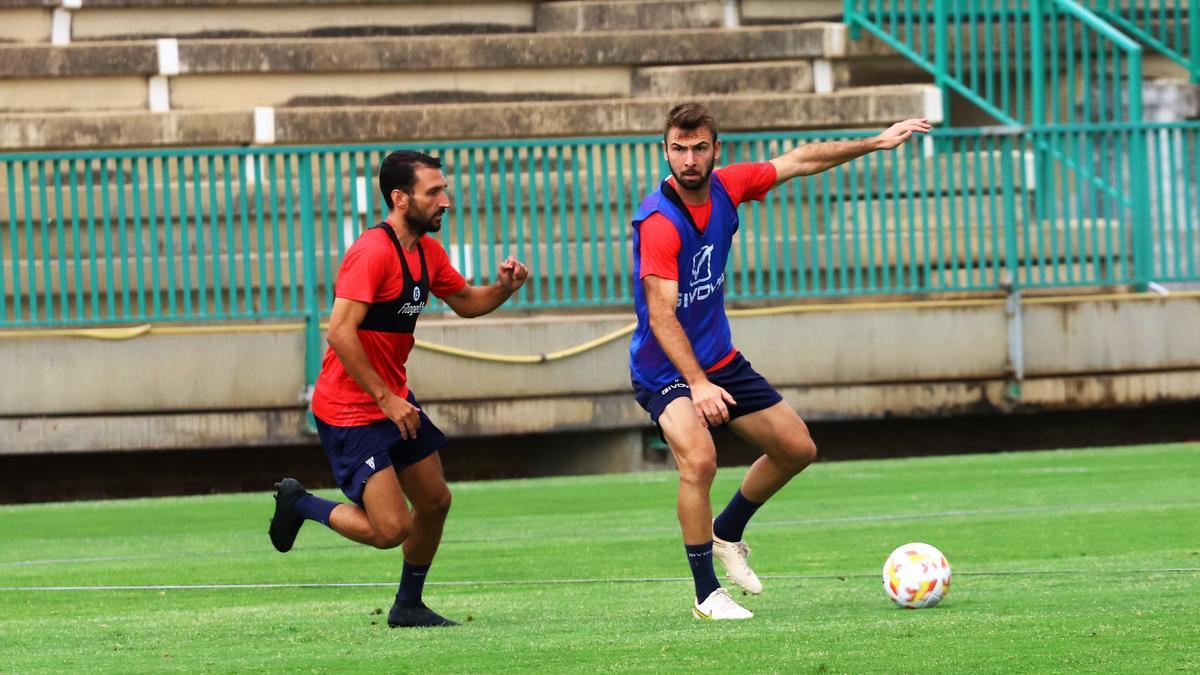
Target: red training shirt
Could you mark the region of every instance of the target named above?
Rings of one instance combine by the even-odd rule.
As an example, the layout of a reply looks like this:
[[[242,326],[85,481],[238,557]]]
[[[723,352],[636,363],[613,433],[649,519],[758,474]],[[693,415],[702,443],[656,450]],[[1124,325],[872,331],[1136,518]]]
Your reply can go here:
[[[370,228],[358,238],[346,253],[336,278],[335,297],[367,303],[384,302],[398,298],[404,287],[403,271],[393,242],[384,230]],[[313,395],[312,412],[325,423],[335,426],[356,426],[369,424],[386,419],[374,398],[359,385],[347,371],[333,349],[329,348],[326,352]],[[398,396],[406,397],[408,392],[405,363],[414,343],[413,335],[359,330],[357,334],[373,368],[385,382],[389,390]],[[451,265],[445,249],[437,240],[422,235],[417,241],[424,253],[430,280],[430,292],[440,298],[455,294],[466,286],[467,282]],[[415,282],[427,272],[421,269],[420,256],[415,248],[403,252]]]
[[[681,248],[681,241],[675,225],[665,216],[655,212],[640,225],[640,254],[641,258],[640,279],[651,275],[665,279],[678,280],[678,255]],[[771,162],[741,163],[715,169],[714,173],[719,176],[735,207],[747,201],[761,201],[774,184],[778,173]],[[685,204],[698,229],[702,232],[707,228],[712,209],[711,199],[700,206]],[[705,370],[710,373],[728,364],[738,353],[736,349]],[[669,181],[674,185],[674,178],[670,176]]]

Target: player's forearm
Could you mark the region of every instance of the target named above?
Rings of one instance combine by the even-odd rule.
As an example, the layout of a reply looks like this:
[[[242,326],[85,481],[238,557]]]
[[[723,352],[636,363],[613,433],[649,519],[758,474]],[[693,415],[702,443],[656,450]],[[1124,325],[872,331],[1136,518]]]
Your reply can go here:
[[[650,318],[651,331],[668,358],[680,373],[685,381],[691,386],[708,378],[697,359],[691,344],[679,321],[672,312],[664,316],[657,316],[652,312]]]
[[[345,369],[351,376],[376,402],[381,404],[389,396],[393,394],[371,364],[355,330],[351,331],[331,331],[328,338],[329,343]]]
[[[470,286],[464,302],[460,303],[456,310],[459,315],[466,318],[472,318],[488,314],[498,308],[511,297],[514,291],[505,288],[497,282],[486,286]]]
[[[822,172],[867,154],[881,148],[880,140],[876,137],[844,141],[835,141],[806,144],[796,148],[783,156],[790,169],[788,177],[814,174]]]

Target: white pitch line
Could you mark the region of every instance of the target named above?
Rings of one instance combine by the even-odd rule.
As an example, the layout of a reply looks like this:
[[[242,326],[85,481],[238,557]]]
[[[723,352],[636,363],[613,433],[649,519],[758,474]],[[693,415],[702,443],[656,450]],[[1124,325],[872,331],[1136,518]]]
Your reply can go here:
[[[221,590],[257,590],[395,587],[396,581],[374,582],[253,583],[237,584],[183,584],[129,585],[0,587],[0,591],[17,592],[110,591]],[[642,578],[597,578],[518,580],[468,580],[427,582],[426,586],[458,587],[491,586],[587,585],[592,584],[690,582],[691,577],[646,577]],[[1187,568],[1181,567],[1120,570],[1028,570],[956,572],[955,577],[1058,575],[1079,575],[1086,574],[1107,576],[1116,575],[1184,573],[1200,573],[1200,568]],[[860,578],[878,578],[879,574],[849,574],[764,575],[759,578],[770,580],[820,580]]]

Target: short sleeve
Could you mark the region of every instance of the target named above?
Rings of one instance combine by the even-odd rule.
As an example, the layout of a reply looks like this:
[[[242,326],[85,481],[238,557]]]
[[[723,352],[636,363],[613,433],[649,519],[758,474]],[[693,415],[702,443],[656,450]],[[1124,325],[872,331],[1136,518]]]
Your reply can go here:
[[[715,173],[719,176],[735,206],[748,201],[761,201],[776,182],[777,172],[774,165],[770,162],[755,162],[735,164],[717,169]]]
[[[369,237],[360,237],[347,252],[340,266],[335,285],[335,297],[370,303],[374,302],[378,291],[387,278],[389,266],[396,255],[391,251],[373,245]]]
[[[681,246],[681,240],[674,224],[666,217],[660,213],[654,213],[641,223],[639,231],[641,265],[639,279],[649,276],[655,276],[666,279],[678,280],[678,257]]]
[[[427,237],[422,240],[427,263],[430,269],[430,292],[437,297],[442,298],[453,295],[463,289],[467,284],[465,278],[451,265],[448,254],[439,241]]]

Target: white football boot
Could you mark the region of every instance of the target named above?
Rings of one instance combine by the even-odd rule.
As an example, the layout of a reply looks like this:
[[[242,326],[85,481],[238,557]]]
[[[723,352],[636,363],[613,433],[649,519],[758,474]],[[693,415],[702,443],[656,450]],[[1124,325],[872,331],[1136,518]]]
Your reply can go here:
[[[763,586],[758,577],[748,565],[747,559],[750,554],[750,549],[744,541],[728,542],[713,535],[713,556],[719,560],[726,572],[726,578],[735,585],[748,593],[756,595],[762,592]]]
[[[696,602],[693,607],[693,615],[696,619],[711,620],[736,620],[749,619],[753,617],[753,613],[736,603],[725,588],[718,588],[709,595],[703,603]]]

